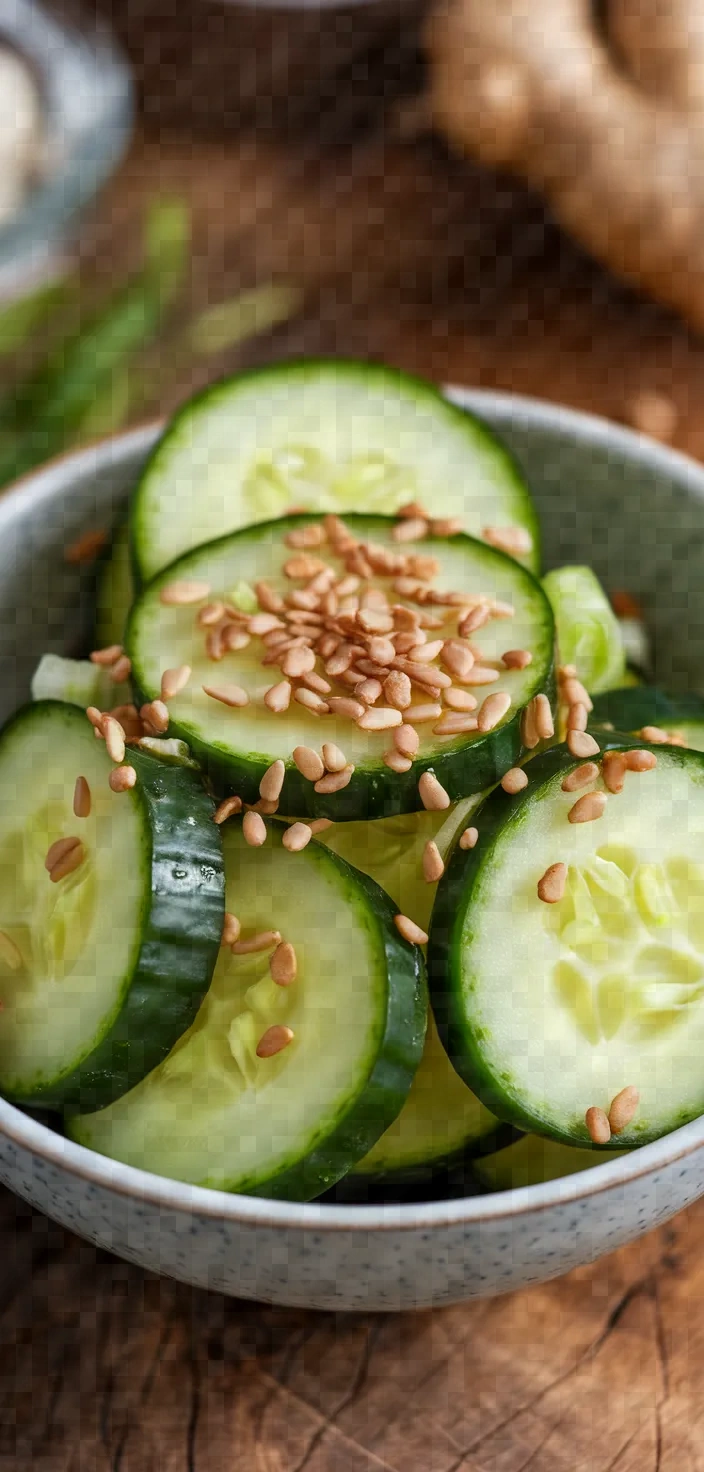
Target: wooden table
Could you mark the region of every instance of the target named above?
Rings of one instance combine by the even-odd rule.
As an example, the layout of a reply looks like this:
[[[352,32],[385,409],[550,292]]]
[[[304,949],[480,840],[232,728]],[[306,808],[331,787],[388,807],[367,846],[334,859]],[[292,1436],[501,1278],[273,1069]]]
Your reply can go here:
[[[81,1243],[6,1194],[0,1198],[0,1472],[304,1472],[583,1472],[696,1472],[704,1467],[704,1203],[634,1246],[558,1282],[493,1301],[406,1316],[332,1316],[230,1301],[155,1278]],[[216,368],[306,352],[374,355],[444,380],[517,390],[624,419],[642,390],[666,392],[677,406],[677,445],[704,457],[704,348],[665,312],[634,297],[581,256],[545,218],[538,204],[506,182],[480,177],[427,136],[413,136],[413,116],[404,107],[350,135],[268,142],[243,138],[226,144],[140,138],[92,226],[92,248],[107,272],[131,250],[144,202],[157,188],[182,190],[192,202],[195,226],[194,305],[274,275],[303,283],[307,302],[300,319]],[[165,395],[166,405],[204,377],[201,365]]]

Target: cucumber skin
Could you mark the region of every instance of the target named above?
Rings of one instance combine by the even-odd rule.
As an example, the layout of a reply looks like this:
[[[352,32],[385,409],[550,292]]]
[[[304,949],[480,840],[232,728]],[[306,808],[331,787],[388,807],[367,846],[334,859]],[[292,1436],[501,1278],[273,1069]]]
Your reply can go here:
[[[486,1134],[476,1139],[473,1143],[442,1154],[431,1160],[365,1173],[352,1168],[345,1178],[338,1183],[337,1190],[340,1201],[364,1201],[366,1194],[382,1189],[397,1187],[401,1190],[426,1185],[431,1192],[447,1177],[472,1180],[473,1162],[485,1155],[492,1154],[513,1143],[520,1132],[507,1122],[499,1121]]]
[[[589,718],[589,730],[599,735],[602,722],[611,722],[618,730],[635,731],[647,725],[663,726],[673,728],[683,721],[704,723],[704,698],[696,694],[670,695],[654,686],[639,685],[618,688],[595,696],[593,709]]]
[[[148,814],[152,843],[149,859],[152,879],[151,904],[143,915],[141,943],[119,1013],[103,1038],[66,1078],[21,1096],[8,1095],[15,1103],[45,1108],[90,1111],[106,1106],[135,1085],[165,1057],[194,1018],[209,985],[221,943],[225,898],[224,869],[219,828],[212,820],[214,805],[195,770],[168,765],[130,746],[127,757],[139,775],[133,792]],[[30,708],[39,715],[61,702],[38,702]],[[86,716],[75,707],[61,707],[70,710],[82,726]],[[21,711],[4,727],[3,736],[25,713]],[[196,818],[196,826],[184,825],[185,816]],[[197,890],[197,912],[193,909]]]
[[[508,821],[515,820],[547,780],[580,766],[581,761],[572,757],[564,745],[543,753],[527,764],[528,785],[515,797],[496,787],[474,817],[480,824],[480,841],[475,849],[464,851],[457,846],[439,884],[431,921],[427,959],[430,994],[438,1030],[454,1067],[491,1112],[520,1131],[539,1134],[571,1146],[592,1149],[597,1153],[625,1150],[631,1143],[615,1135],[606,1145],[593,1144],[585,1127],[583,1135],[562,1131],[540,1114],[529,1109],[506,1088],[501,1086],[488,1067],[464,1016],[461,993],[461,938],[465,915],[470,907],[473,886],[496,838]],[[639,749],[652,750],[655,755],[662,754],[663,746],[650,746],[625,734],[598,732],[601,751]],[[704,773],[704,756],[685,748],[667,748],[668,756],[680,763],[694,762]],[[664,1131],[641,1135],[632,1142],[633,1149],[661,1137]],[[668,1127],[673,1130],[688,1121],[678,1118]]]
[[[397,382],[423,398],[439,400],[449,415],[455,415],[471,424],[476,435],[484,441],[494,456],[503,461],[508,476],[522,495],[524,503],[523,525],[532,533],[533,549],[529,560],[523,564],[539,578],[541,562],[541,536],[539,519],[526,481],[516,458],[497,433],[478,416],[447,399],[436,385],[421,377],[380,363],[344,358],[292,359],[280,364],[263,366],[232,375],[207,386],[184,403],[171,418],[163,434],[149,455],[130,499],[130,560],[135,588],[140,591],[151,578],[143,576],[139,555],[139,545],[141,529],[140,502],[149,477],[173,438],[178,436],[183,421],[189,418],[194,408],[205,405],[211,398],[225,396],[233,385],[260,379],[266,380],[281,374],[292,377],[325,370],[349,374],[353,377],[377,378],[382,386]],[[329,512],[340,509],[331,502]]]
[[[383,940],[388,979],[387,1004],[384,1034],[374,1065],[361,1093],[333,1131],[302,1160],[251,1188],[250,1194],[276,1199],[304,1201],[313,1199],[340,1180],[355,1162],[364,1157],[401,1111],[422,1056],[427,1022],[427,979],[422,949],[402,939],[393,921],[398,909],[380,886],[324,846],[314,844],[341,874],[346,875],[361,889]]]

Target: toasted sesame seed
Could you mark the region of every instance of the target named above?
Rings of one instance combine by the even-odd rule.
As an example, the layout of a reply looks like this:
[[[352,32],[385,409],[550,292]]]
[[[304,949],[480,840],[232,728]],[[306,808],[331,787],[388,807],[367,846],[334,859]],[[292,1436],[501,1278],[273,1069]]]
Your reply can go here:
[[[72,542],[64,551],[64,561],[71,565],[83,565],[93,562],[108,543],[108,535],[106,531],[97,529],[85,533]]]
[[[569,705],[583,704],[589,713],[593,708],[593,703],[581,681],[572,676],[561,682],[561,695],[565,703]]]
[[[23,959],[22,954],[15,942],[5,931],[0,930],[0,960],[13,971],[18,970],[22,964]]]
[[[453,686],[443,691],[443,699],[446,706],[455,711],[466,713],[476,711],[478,703],[477,698],[470,692]]]
[[[160,591],[160,602],[164,605],[170,606],[189,605],[204,601],[210,595],[210,584],[200,580],[177,580],[163,586]]]
[[[366,634],[376,636],[388,635],[393,631],[394,625],[393,617],[390,611],[386,612],[375,608],[364,608],[359,610],[356,616],[357,626]]]
[[[564,664],[557,667],[557,672],[558,680],[562,682],[570,678],[577,678],[577,669],[575,665],[571,664]]]
[[[102,731],[103,713],[97,708],[89,705],[86,709],[86,714],[91,724],[99,735],[102,736]]]
[[[538,898],[545,903],[550,904],[559,902],[563,898],[565,891],[568,871],[565,863],[557,862],[548,867],[537,884],[537,890]]]
[[[110,670],[110,678],[113,683],[117,684],[122,683],[129,679],[132,669],[131,661],[128,656],[122,655],[115,663]]]
[[[366,731],[381,731],[393,728],[402,724],[402,713],[394,707],[374,707],[366,710],[356,723],[359,728]]]
[[[395,749],[390,749],[383,754],[383,762],[386,767],[398,774],[405,773],[411,769],[412,765],[412,760]]]
[[[270,958],[269,964],[271,977],[277,985],[288,986],[296,979],[297,971],[297,958],[294,946],[289,942],[281,941]]]
[[[593,1106],[586,1111],[585,1122],[589,1135],[594,1144],[607,1144],[611,1137],[611,1127],[606,1113],[600,1108]]]
[[[627,768],[625,754],[617,751],[608,751],[603,754],[602,765],[602,776],[607,790],[613,794],[618,794],[623,790]]]
[[[411,944],[418,945],[422,945],[427,943],[428,937],[427,933],[412,920],[408,917],[402,914],[396,914],[394,917],[394,922],[398,931],[402,938]]]
[[[657,764],[657,757],[654,753],[638,749],[625,753],[625,758],[627,769],[634,772],[643,772],[654,769]]]
[[[301,684],[306,688],[321,696],[326,696],[331,692],[332,688],[329,682],[313,670],[305,673],[301,678]]]
[[[206,685],[202,687],[203,691],[208,697],[221,703],[230,708],[242,708],[250,702],[247,692],[239,685],[231,683],[216,686]]]
[[[250,846],[259,847],[265,843],[267,835],[267,829],[263,819],[260,814],[251,810],[245,813],[243,821],[243,835],[246,841]]]
[[[354,688],[356,698],[361,702],[364,707],[370,707],[380,698],[383,688],[381,682],[376,678],[368,677],[356,684]]]
[[[129,790],[135,786],[137,778],[137,774],[134,768],[129,765],[120,765],[111,770],[108,780],[111,790],[116,793],[121,793]]]
[[[324,743],[322,747],[322,756],[325,767],[328,772],[337,772],[342,770],[348,765],[347,760],[344,754],[338,746],[333,743]]]
[[[322,832],[333,826],[333,820],[326,818],[318,818],[316,819],[309,820],[308,825],[310,827],[311,833],[315,836],[317,833]]]
[[[415,725],[431,723],[438,720],[442,714],[442,707],[436,703],[425,703],[412,706],[405,714],[410,717]]]
[[[282,936],[278,930],[270,929],[257,933],[246,940],[238,939],[231,945],[232,955],[243,955],[256,953],[271,949],[279,944]]]
[[[334,590],[338,598],[342,599],[353,596],[360,589],[360,579],[356,575],[348,574],[338,581],[334,586]]]
[[[369,638],[368,651],[370,659],[379,665],[384,666],[390,665],[396,656],[396,649],[394,644],[387,636],[377,635]]]
[[[572,730],[567,733],[567,744],[570,754],[578,758],[586,758],[599,754],[600,748],[597,741],[587,732]]]
[[[511,604],[502,600],[494,599],[490,605],[491,617],[499,619],[507,619],[515,616],[515,607]]]
[[[289,559],[284,563],[283,570],[286,577],[292,580],[306,580],[314,578],[317,574],[328,570],[326,563],[316,557],[305,555],[300,555]]]
[[[282,836],[282,844],[289,852],[298,853],[305,848],[313,836],[313,831],[311,825],[303,822],[294,822],[284,832]]]
[[[168,729],[169,719],[168,708],[163,701],[157,699],[142,706],[140,710],[140,718],[149,725],[156,734],[162,734]]]
[[[452,683],[451,677],[443,671],[430,664],[419,663],[402,657],[395,661],[395,666],[407,674],[414,683],[420,684],[425,688],[430,687],[434,690],[446,689],[450,687]]]
[[[451,798],[432,771],[426,771],[420,777],[418,787],[420,797],[424,808],[430,811],[436,811],[443,810],[450,806]]]
[[[225,654],[225,649],[223,635],[223,626],[219,625],[212,628],[208,631],[205,643],[205,651],[208,659],[217,662],[223,659]]]
[[[415,500],[407,503],[398,508],[395,514],[397,518],[404,519],[419,519],[427,520],[429,515],[420,502]]]
[[[258,1058],[270,1058],[284,1050],[293,1041],[294,1033],[290,1027],[280,1024],[275,1024],[268,1028],[260,1039],[256,1051]]]
[[[461,835],[459,841],[459,845],[461,849],[466,850],[474,848],[479,838],[479,834],[476,827],[470,826],[465,829]]]
[[[309,647],[304,645],[292,648],[286,651],[282,664],[282,673],[289,678],[299,677],[315,668],[316,658],[314,651]]]
[[[357,660],[357,670],[362,676],[379,681],[382,686],[387,676],[388,671],[388,667],[377,664],[373,661],[364,658]]]
[[[595,791],[586,794],[577,800],[568,813],[569,823],[576,824],[597,820],[603,815],[607,802],[607,797],[605,793]]]
[[[507,713],[511,705],[511,696],[506,692],[498,692],[487,697],[480,707],[477,718],[479,732],[487,733],[494,729]]]
[[[428,555],[410,554],[406,562],[406,570],[410,576],[419,578],[422,582],[429,582],[440,573],[441,566],[437,558]]]
[[[49,872],[50,882],[56,883],[78,868],[83,863],[85,856],[85,849],[79,839],[55,861]]]
[[[397,542],[408,542],[421,540],[427,536],[429,528],[428,523],[422,516],[402,518],[392,529],[392,538]]]
[[[583,732],[586,730],[588,722],[588,713],[585,706],[581,703],[577,703],[569,707],[566,726],[568,731],[576,731]]]
[[[531,535],[525,528],[518,526],[501,527],[489,526],[482,531],[482,537],[485,542],[510,556],[517,557],[529,554],[533,547],[533,540]]]
[[[263,696],[264,704],[274,713],[283,713],[289,708],[292,687],[288,680],[283,680],[268,689]]]
[[[265,816],[271,816],[277,812],[279,805],[278,800],[268,800],[260,797],[254,804],[244,804],[246,810],[260,813]]]
[[[422,868],[425,881],[429,883],[437,883],[444,873],[445,865],[437,845],[433,840],[428,840],[424,847],[422,859]]]
[[[404,632],[397,632],[393,634],[395,648],[398,655],[408,656],[412,648],[416,647],[421,640],[420,636],[425,637],[422,630],[418,628],[412,631]]]
[[[383,689],[385,697],[389,705],[401,711],[405,710],[410,706],[412,698],[411,681],[406,673],[394,669],[387,677],[384,683]]]
[[[104,648],[93,650],[90,654],[90,661],[98,666],[108,668],[114,665],[117,660],[120,659],[124,652],[122,646],[118,644],[114,644]]]
[[[323,545],[326,539],[326,532],[322,523],[314,522],[292,529],[285,537],[284,540],[287,546],[294,550],[308,550]]]
[[[294,692],[294,700],[315,715],[320,716],[327,714],[329,710],[329,706],[324,699],[313,691],[303,687],[298,687]]]
[[[254,636],[261,637],[276,630],[280,630],[284,628],[282,621],[276,614],[268,612],[261,612],[252,615],[249,619],[247,625],[247,631]]]
[[[608,1115],[608,1121],[612,1135],[617,1135],[623,1132],[636,1114],[640,1100],[639,1090],[633,1086],[627,1086],[618,1093],[612,1100]]]
[[[416,755],[420,744],[420,737],[413,725],[404,722],[394,730],[393,738],[394,746],[403,757],[412,758]]]
[[[359,701],[351,697],[341,696],[330,696],[328,703],[331,712],[336,715],[356,721],[364,712],[364,705]]]
[[[475,663],[474,655],[467,645],[461,644],[455,640],[446,640],[442,646],[441,661],[446,670],[458,680],[463,681],[471,672]]]
[[[242,627],[228,622],[220,631],[222,649],[231,652],[237,652],[242,650],[250,644],[251,640],[251,636]]]
[[[259,786],[260,796],[267,802],[278,802],[283,786],[285,775],[285,765],[282,759],[277,759],[271,764],[262,777]]]
[[[515,795],[522,790],[528,785],[528,775],[522,768],[512,768],[504,774],[500,784],[503,790],[510,795]]]
[[[255,581],[254,588],[260,610],[274,614],[282,614],[285,606],[282,597],[264,580]]]
[[[471,671],[464,677],[463,682],[471,687],[490,684],[499,680],[500,676],[500,671],[491,667],[483,666],[475,664]]]
[[[409,609],[401,604],[394,604],[391,609],[395,628],[400,631],[411,633],[418,629],[420,622],[420,614],[415,610]]]
[[[537,745],[540,739],[536,728],[535,711],[535,704],[533,699],[526,706],[522,712],[520,729],[521,735],[521,740],[524,747],[530,750],[534,749]]]
[[[668,732],[656,726],[645,726],[637,734],[644,740],[652,744],[669,744],[670,737]]]
[[[102,731],[110,758],[115,762],[120,762],[124,759],[125,751],[125,735],[122,725],[112,715],[104,715],[102,722]]]
[[[209,628],[220,623],[225,615],[225,606],[223,600],[216,600],[205,605],[199,612],[197,616],[197,624],[201,627]]]
[[[455,517],[448,518],[436,518],[432,520],[430,524],[433,535],[444,538],[448,538],[463,532],[464,528],[464,524],[461,518]]]
[[[578,790],[594,781],[598,777],[599,769],[595,763],[589,762],[568,773],[561,785],[562,791],[567,792]]]
[[[340,771],[326,774],[315,783],[314,789],[317,793],[324,794],[335,793],[343,789],[348,785],[355,770],[354,764],[348,764]]]
[[[325,770],[323,761],[315,750],[305,745],[299,745],[293,751],[292,755],[294,763],[299,771],[308,781],[315,782],[323,776]]]
[[[223,800],[216,809],[214,815],[214,820],[218,825],[226,821],[229,817],[242,811],[243,804],[241,797],[234,795]]]
[[[447,711],[442,714],[440,721],[433,728],[433,734],[441,736],[453,736],[459,734],[471,733],[478,730],[478,720],[476,716],[468,712],[459,712]]]
[[[44,863],[45,868],[49,873],[57,863],[68,853],[82,842],[78,836],[71,836],[56,840],[49,848],[46,855]]]
[[[550,703],[547,696],[541,693],[534,697],[534,718],[536,730],[540,740],[550,740],[554,735],[554,722]]]
[[[187,665],[165,670],[161,678],[161,698],[164,703],[179,694],[187,685],[191,675],[191,667]]]
[[[526,650],[517,649],[505,651],[501,658],[506,668],[520,670],[528,667],[532,662],[533,656],[531,652]]]
[[[81,775],[76,779],[73,798],[73,811],[75,816],[81,818],[86,818],[90,815],[91,809],[91,791],[87,779]]]
[[[439,640],[429,641],[423,640],[412,647],[409,653],[409,660],[418,664],[430,664],[443,651],[444,645],[444,640]]]
[[[488,623],[491,617],[491,609],[487,602],[482,602],[468,609],[460,618],[458,625],[458,632],[463,637],[467,637]]]
[[[238,917],[229,912],[225,912],[221,943],[226,946],[230,946],[234,944],[239,940],[241,932],[241,923]]]

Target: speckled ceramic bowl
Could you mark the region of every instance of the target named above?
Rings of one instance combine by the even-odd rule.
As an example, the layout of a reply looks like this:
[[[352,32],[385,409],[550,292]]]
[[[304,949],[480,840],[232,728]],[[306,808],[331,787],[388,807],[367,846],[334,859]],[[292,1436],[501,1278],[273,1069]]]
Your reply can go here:
[[[436,1305],[522,1287],[585,1263],[658,1225],[704,1193],[704,1118],[643,1149],[561,1181],[490,1196],[384,1207],[291,1204],[226,1195],[165,1180],[110,1161],[64,1139],[0,1100],[0,1180],[54,1218],[90,1240],[146,1267],[227,1294],[324,1309],[388,1310]],[[696,685],[704,666],[704,471],[690,461],[604,422],[521,399],[477,393],[460,397],[500,430],[526,468],[542,515],[546,563],[577,560],[591,563],[611,588],[625,587],[643,600],[655,640],[657,678],[673,686]],[[111,525],[157,432],[145,429],[63,461],[30,478],[0,501],[0,714],[6,715],[26,696],[36,657],[47,648],[69,652],[87,631],[91,578],[62,562],[62,549],[84,529]]]

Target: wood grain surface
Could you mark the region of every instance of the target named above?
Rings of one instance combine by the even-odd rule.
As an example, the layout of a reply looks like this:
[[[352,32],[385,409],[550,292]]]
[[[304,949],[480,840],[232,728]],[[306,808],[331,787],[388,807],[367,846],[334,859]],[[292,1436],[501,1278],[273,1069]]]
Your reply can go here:
[[[81,1243],[5,1193],[0,1198],[0,1472],[299,1472],[700,1472],[704,1464],[704,1203],[628,1249],[554,1283],[493,1301],[406,1316],[333,1316],[234,1302],[158,1279]],[[142,136],[90,225],[87,249],[100,271],[131,258],[145,200],[159,190],[181,190],[192,202],[195,237],[192,303],[200,306],[272,276],[302,283],[307,295],[301,317],[248,350],[217,362],[216,371],[303,352],[378,356],[446,381],[513,389],[627,420],[643,391],[665,392],[675,405],[677,445],[704,457],[704,346],[666,313],[632,296],[578,253],[545,217],[539,205],[508,181],[479,175],[420,130],[414,100],[402,100],[349,123],[334,110],[320,116],[318,130],[279,142],[243,136],[223,142]],[[214,369],[190,366],[170,381],[166,354],[154,362],[155,406],[169,407]]]

